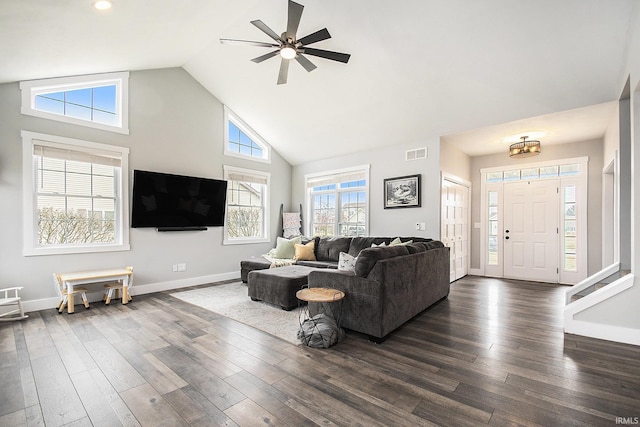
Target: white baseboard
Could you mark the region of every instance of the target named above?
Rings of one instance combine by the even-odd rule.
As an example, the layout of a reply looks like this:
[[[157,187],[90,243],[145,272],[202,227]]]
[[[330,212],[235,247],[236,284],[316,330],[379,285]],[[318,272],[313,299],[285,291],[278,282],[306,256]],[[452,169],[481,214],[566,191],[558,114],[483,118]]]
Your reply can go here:
[[[482,269],[478,268],[470,268],[468,269],[468,273],[469,275],[478,276],[482,276],[484,275]]]
[[[228,280],[240,279],[240,271],[232,272],[177,280],[148,284],[137,286],[135,284],[131,288],[131,296],[139,295],[176,289]],[[45,298],[34,300],[22,300],[23,306],[25,312],[30,312],[50,309],[54,309],[58,302],[58,297]],[[90,302],[102,301],[103,292],[92,292],[86,296]]]
[[[240,274],[239,270],[234,272],[213,275],[197,277],[172,281],[136,286],[132,286],[132,295],[138,295],[150,293],[183,288],[228,280],[240,279]]]
[[[599,339],[640,346],[640,330],[617,326],[577,320],[573,320],[569,326],[565,326],[565,332],[569,334],[574,334]]]

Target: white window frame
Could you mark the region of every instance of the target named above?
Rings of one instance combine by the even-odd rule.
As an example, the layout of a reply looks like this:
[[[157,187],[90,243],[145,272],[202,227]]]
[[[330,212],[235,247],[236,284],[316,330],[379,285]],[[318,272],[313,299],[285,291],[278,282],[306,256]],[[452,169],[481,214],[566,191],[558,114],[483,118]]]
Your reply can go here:
[[[27,115],[98,129],[125,134],[129,134],[128,121],[128,88],[129,72],[119,72],[117,73],[109,73],[26,81],[20,83],[22,103],[21,108],[21,113]],[[116,125],[110,125],[48,112],[35,109],[35,100],[37,95],[48,93],[90,88],[109,85],[116,85],[116,114],[117,120]]]
[[[365,236],[369,235],[370,217],[369,213],[370,209],[370,164],[348,168],[335,170],[304,175],[306,192],[305,197],[305,203],[307,207],[307,212],[309,212],[309,220],[305,222],[305,234],[311,237],[313,229],[313,207],[312,190],[310,182],[318,179],[318,178],[352,174],[364,174],[366,182],[364,188],[366,200],[365,207]],[[345,192],[354,192],[353,188],[340,189],[337,185],[335,190],[329,190],[336,194],[336,210],[340,206],[339,197],[340,193]],[[336,212],[335,230],[339,232],[340,217],[339,212]],[[336,236],[340,236],[337,232]]]
[[[225,105],[224,108],[224,155],[239,158],[251,160],[264,163],[271,163],[271,147],[266,141],[235,113]],[[259,146],[263,149],[263,157],[256,157],[231,151],[228,149],[229,135],[229,120],[233,123],[243,132]]]
[[[223,245],[251,244],[269,242],[270,230],[269,226],[270,222],[270,215],[269,215],[271,203],[270,202],[270,178],[271,174],[268,172],[246,169],[227,165],[223,165],[224,177],[225,180],[229,181],[229,177],[233,174],[239,174],[260,179],[266,179],[266,188],[263,200],[263,237],[252,237],[230,238],[228,232],[228,209],[229,199],[227,196],[227,206],[225,207],[227,220],[225,219]]]
[[[503,185],[506,181],[487,183],[487,173],[520,169],[537,168],[548,166],[578,164],[580,165],[580,173],[576,176],[561,176],[545,178],[537,178],[536,180],[554,179],[558,181],[559,187],[559,192],[563,192],[566,185],[577,185],[577,196],[579,203],[577,222],[578,226],[577,238],[578,246],[577,261],[578,271],[569,271],[559,267],[563,266],[562,258],[564,245],[559,245],[564,239],[559,239],[558,263],[559,273],[558,282],[564,284],[575,284],[587,277],[588,268],[587,264],[588,260],[588,218],[587,214],[588,206],[588,167],[589,157],[582,157],[527,163],[523,164],[517,167],[501,166],[481,169],[481,189],[480,270],[479,274],[491,277],[503,277],[503,243],[504,239],[503,228]],[[487,256],[488,228],[488,202],[487,198],[489,190],[498,192],[498,253],[499,265],[488,265]],[[558,218],[562,218],[561,213],[564,205],[562,197],[560,198]],[[558,233],[560,233],[560,223]]]
[[[129,239],[129,224],[128,161],[129,149],[115,146],[75,139],[26,131],[22,131],[23,149],[23,211],[25,219],[23,223],[23,256],[31,256],[61,254],[106,252],[130,250]],[[120,173],[116,175],[117,184],[116,208],[114,213],[116,221],[115,243],[67,244],[42,246],[38,245],[36,187],[37,180],[36,176],[37,170],[33,153],[35,145],[42,145],[79,151],[87,153],[108,152],[120,157],[121,161]]]

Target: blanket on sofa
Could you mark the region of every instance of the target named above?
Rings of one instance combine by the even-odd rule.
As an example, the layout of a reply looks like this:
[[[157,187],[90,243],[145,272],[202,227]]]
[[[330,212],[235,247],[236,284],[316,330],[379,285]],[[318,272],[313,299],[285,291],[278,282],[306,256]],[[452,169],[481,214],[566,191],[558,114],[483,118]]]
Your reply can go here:
[[[272,250],[268,253],[261,256],[271,263],[269,268],[275,268],[279,267],[288,266],[295,264],[295,260],[293,259],[274,258],[271,254],[272,254]]]

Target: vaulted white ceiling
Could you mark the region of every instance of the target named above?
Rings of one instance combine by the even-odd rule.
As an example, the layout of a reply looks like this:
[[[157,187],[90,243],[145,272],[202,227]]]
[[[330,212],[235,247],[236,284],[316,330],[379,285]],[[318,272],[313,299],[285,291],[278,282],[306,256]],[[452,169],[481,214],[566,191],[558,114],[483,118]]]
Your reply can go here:
[[[113,9],[103,14],[91,8],[92,0],[41,1],[3,0],[0,10],[0,82],[124,70],[135,70],[182,66],[209,91],[239,115],[292,164],[398,143],[419,144],[441,137],[475,156],[504,149],[488,139],[511,133],[554,126],[548,137],[563,135],[555,142],[568,142],[602,136],[623,82],[632,14],[638,13],[636,0],[406,0],[401,2],[354,0],[299,0],[305,7],[298,33],[300,37],[327,26],[332,38],[312,46],[352,54],[348,65],[309,56],[318,68],[310,73],[293,61],[287,85],[276,85],[279,63],[277,56],[257,65],[249,60],[270,51],[266,48],[222,45],[219,38],[271,41],[248,21],[260,19],[279,34],[286,29],[287,0],[116,0]]]

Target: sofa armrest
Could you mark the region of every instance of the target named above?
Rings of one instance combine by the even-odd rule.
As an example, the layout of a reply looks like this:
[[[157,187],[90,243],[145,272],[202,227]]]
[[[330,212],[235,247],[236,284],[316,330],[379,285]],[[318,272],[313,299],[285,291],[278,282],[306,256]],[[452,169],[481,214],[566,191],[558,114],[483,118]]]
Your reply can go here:
[[[310,272],[308,278],[308,287],[320,287],[336,289],[345,292],[345,297],[342,301],[342,309],[341,326],[377,337],[382,337],[383,289],[383,285],[375,281],[360,277],[351,272],[329,269],[323,269]],[[309,311],[314,312],[311,306]]]

